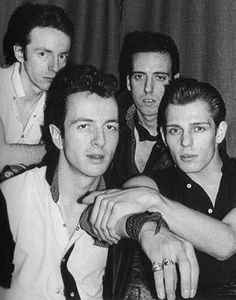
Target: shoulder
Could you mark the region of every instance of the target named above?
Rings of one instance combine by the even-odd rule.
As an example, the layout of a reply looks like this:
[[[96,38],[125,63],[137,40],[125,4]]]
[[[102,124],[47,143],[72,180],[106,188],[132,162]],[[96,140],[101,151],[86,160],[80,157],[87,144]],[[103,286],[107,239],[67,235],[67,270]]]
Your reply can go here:
[[[11,74],[13,72],[14,68],[14,64],[12,65],[1,65],[0,68],[0,75],[2,76],[7,74]]]
[[[46,167],[43,167],[39,168],[35,168],[24,172],[3,182],[0,186],[3,193],[7,198],[15,198],[31,189],[36,185],[40,186],[46,181],[45,177]]]

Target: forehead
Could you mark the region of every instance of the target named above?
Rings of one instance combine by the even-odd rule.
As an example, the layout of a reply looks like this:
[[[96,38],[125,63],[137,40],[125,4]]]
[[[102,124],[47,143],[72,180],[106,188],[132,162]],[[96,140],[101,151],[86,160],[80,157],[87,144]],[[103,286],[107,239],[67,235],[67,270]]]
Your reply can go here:
[[[116,101],[114,97],[106,98],[101,97],[94,93],[86,92],[78,92],[69,96],[67,103],[67,107],[65,120],[88,119],[95,121],[101,122],[105,122],[111,120],[118,120],[118,107]]]
[[[199,99],[195,101],[194,102],[183,105],[177,105],[171,104],[167,107],[166,114],[166,125],[173,124],[179,125],[184,124],[188,124],[196,122],[213,122],[213,119],[207,103],[200,99]]]
[[[31,31],[29,35],[30,44],[37,46],[39,48],[45,48],[56,47],[61,50],[64,51],[68,51],[70,47],[71,41],[70,37],[66,34],[60,30],[50,27],[36,27],[31,30]]]
[[[156,72],[161,71],[170,73],[169,72],[171,71],[171,67],[172,65],[170,56],[168,53],[150,52],[139,52],[132,55],[132,65],[133,71],[143,71],[143,72],[147,71],[152,70]]]

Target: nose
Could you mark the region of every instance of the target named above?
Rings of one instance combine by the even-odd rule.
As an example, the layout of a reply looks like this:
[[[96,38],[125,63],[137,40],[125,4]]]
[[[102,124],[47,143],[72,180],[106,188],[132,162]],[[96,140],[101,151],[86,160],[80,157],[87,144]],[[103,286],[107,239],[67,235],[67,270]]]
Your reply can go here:
[[[153,84],[153,78],[148,76],[147,77],[145,83],[144,90],[146,94],[151,93],[153,93],[153,87],[154,89]]]
[[[59,65],[59,61],[57,57],[52,57],[49,63],[49,70],[55,72],[53,73],[57,73],[58,72],[60,68]]]
[[[103,130],[101,129],[96,129],[94,133],[93,139],[92,140],[92,144],[97,147],[102,148],[105,144],[105,134]]]
[[[192,133],[188,131],[184,131],[182,134],[181,141],[182,146],[184,147],[188,147],[193,145],[193,140]]]

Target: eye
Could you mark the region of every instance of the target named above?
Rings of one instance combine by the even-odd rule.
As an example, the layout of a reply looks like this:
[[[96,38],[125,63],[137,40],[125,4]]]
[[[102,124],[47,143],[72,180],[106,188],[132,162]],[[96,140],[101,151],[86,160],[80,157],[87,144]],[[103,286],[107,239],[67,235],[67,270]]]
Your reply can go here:
[[[47,55],[46,51],[39,51],[38,54],[39,57],[42,58],[46,57]]]
[[[119,127],[117,123],[117,125],[110,124],[107,124],[106,127],[107,130],[112,131],[118,131]]]
[[[80,123],[77,127],[77,129],[78,129],[82,130],[89,129],[89,124],[85,123],[81,124]]]
[[[193,128],[194,132],[203,132],[207,129],[205,127],[201,126],[196,126]]]
[[[59,57],[60,61],[63,62],[67,62],[68,58],[68,54],[60,54]]]
[[[164,82],[168,82],[169,80],[169,76],[166,74],[155,74],[155,78],[157,81]]]
[[[182,131],[180,128],[168,128],[167,131],[168,134],[173,135],[180,135]]]
[[[135,73],[137,74],[133,74],[133,76],[132,76],[135,81],[140,81],[144,79],[145,77],[145,75],[143,74]]]

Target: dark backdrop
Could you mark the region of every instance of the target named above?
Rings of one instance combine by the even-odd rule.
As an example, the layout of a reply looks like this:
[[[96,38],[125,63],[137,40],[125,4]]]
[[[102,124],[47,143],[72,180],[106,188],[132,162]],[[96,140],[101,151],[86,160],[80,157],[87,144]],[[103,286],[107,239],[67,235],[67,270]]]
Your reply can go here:
[[[134,30],[155,30],[172,36],[180,50],[181,58],[181,74],[203,80],[215,85],[222,94],[226,103],[229,127],[227,139],[228,149],[231,155],[236,156],[236,39],[236,0],[230,0],[37,0],[32,0],[29,2],[49,3],[56,4],[63,7],[70,16],[76,26],[76,41],[73,47],[71,58],[78,63],[86,63],[94,65],[116,75],[120,48],[123,37],[127,32]],[[23,2],[23,0],[0,0],[0,46],[2,50],[2,41],[9,17],[15,8]],[[0,52],[0,63],[5,62],[1,51]]]

